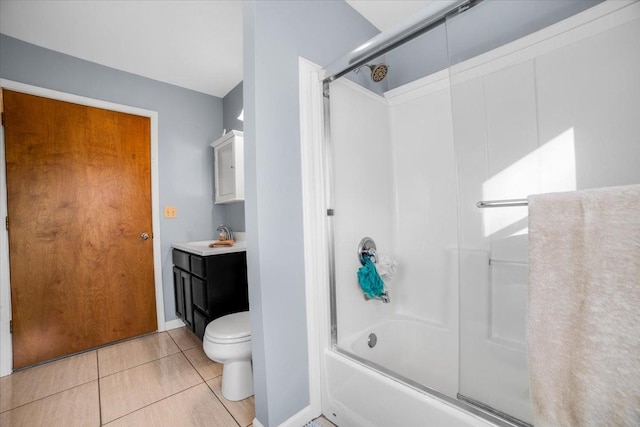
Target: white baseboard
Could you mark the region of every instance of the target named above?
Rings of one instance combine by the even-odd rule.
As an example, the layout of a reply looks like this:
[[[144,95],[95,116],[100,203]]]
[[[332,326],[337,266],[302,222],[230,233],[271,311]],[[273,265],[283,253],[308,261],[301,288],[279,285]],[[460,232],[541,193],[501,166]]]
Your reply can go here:
[[[258,418],[254,418],[253,421],[253,427],[265,427],[256,419]]]
[[[173,319],[175,320],[167,321],[165,324],[165,330],[169,330],[179,328],[185,326],[184,322],[182,320],[178,319]]]

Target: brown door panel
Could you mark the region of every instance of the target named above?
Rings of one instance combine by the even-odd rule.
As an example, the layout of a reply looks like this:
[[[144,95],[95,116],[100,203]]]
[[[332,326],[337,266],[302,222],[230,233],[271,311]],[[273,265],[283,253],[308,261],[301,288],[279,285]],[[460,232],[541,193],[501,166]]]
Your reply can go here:
[[[148,118],[3,90],[5,133],[12,307],[14,369],[156,330],[156,317],[152,239],[142,240],[141,233],[151,233],[150,130]]]

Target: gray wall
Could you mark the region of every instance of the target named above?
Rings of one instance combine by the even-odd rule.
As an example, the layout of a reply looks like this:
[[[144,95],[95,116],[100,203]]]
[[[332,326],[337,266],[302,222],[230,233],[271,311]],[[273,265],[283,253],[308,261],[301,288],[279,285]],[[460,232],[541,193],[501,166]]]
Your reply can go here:
[[[515,1],[487,0],[479,3],[469,10],[449,20],[446,26],[442,25],[391,51],[386,55],[390,66],[388,77],[390,90],[397,87],[481,54],[539,30],[600,3],[603,0],[574,0],[558,1],[524,0]]]
[[[241,81],[237,86],[230,91],[223,99],[223,127],[226,131],[235,130],[244,131],[244,122],[238,119],[243,109],[243,84]],[[224,205],[226,225],[235,231],[245,231],[245,221],[244,202],[239,202]]]
[[[343,1],[260,1],[247,1],[244,6],[244,77],[246,200],[245,199],[248,257],[248,268],[255,389],[256,417],[265,426],[277,426],[309,404],[304,271],[300,147],[298,56],[323,65],[346,53],[379,32]]]
[[[483,53],[551,25],[597,4],[603,0],[566,0],[560,1],[538,0],[488,0],[480,3],[466,12],[455,17],[448,21],[448,40],[450,52],[451,63],[455,64]]]
[[[434,73],[448,67],[449,63],[449,55],[447,43],[447,33],[445,24],[431,30],[391,51],[386,55],[390,66],[387,78],[389,89],[393,89],[423,77]]]
[[[225,222],[225,213],[221,207],[213,204],[213,150],[208,144],[222,134],[222,99],[113,69],[46,49],[0,34],[0,77],[6,79],[64,92],[146,109],[159,112],[159,207],[170,205],[177,207],[177,219],[160,219],[162,270],[166,321],[175,319],[171,253],[170,248],[171,242],[209,239],[214,237],[215,225]]]
[[[241,82],[225,95],[223,99],[223,128],[228,132],[231,130],[235,130],[244,131],[244,122],[238,119],[243,110],[243,82]]]

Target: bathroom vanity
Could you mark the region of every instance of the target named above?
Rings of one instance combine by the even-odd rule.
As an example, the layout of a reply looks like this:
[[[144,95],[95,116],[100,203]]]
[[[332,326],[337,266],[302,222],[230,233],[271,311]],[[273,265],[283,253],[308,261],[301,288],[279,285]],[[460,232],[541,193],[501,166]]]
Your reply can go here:
[[[249,310],[246,265],[246,254],[244,242],[240,241],[230,248],[208,248],[209,241],[202,242],[174,243],[172,253],[175,301],[176,307],[176,315],[202,340],[207,324],[217,318],[232,313]]]

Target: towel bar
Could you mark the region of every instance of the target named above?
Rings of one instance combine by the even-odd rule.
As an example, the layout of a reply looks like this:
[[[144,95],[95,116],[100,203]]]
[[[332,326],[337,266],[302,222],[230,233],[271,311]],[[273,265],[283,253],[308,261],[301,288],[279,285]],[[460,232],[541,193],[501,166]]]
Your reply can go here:
[[[507,207],[528,206],[528,199],[512,199],[510,200],[503,200],[481,201],[477,202],[476,205],[479,208]]]
[[[494,259],[490,258],[489,261],[489,265],[501,265],[510,266],[527,267],[529,263],[525,262],[513,261]]]

